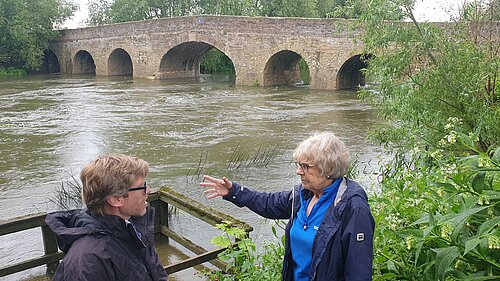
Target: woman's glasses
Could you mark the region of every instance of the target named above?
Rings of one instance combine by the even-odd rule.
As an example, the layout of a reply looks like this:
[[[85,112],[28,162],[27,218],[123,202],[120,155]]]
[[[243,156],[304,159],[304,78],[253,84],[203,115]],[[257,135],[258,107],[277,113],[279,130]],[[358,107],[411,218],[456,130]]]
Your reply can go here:
[[[309,168],[313,167],[315,165],[311,165],[306,163],[295,162],[297,169],[300,168],[305,172],[308,172]]]

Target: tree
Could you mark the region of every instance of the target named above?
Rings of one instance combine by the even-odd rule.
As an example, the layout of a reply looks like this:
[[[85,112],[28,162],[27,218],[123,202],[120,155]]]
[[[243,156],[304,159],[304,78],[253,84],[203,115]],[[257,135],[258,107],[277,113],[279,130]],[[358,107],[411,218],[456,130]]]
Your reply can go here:
[[[88,9],[88,13],[89,15],[87,20],[86,23],[88,26],[96,26],[101,25],[108,24],[112,23],[112,19],[110,17],[109,13],[111,8],[111,4],[106,0],[91,0],[89,3]]]
[[[491,4],[496,1],[477,1],[466,7],[458,20],[445,25],[417,22],[412,12],[413,0],[372,0],[361,18],[365,28],[364,43],[371,58],[368,63],[367,75],[378,78],[376,84],[361,91],[360,95],[370,101],[380,116],[379,126],[372,132],[373,139],[385,145],[394,157],[381,170],[381,192],[372,196],[372,208],[377,224],[375,236],[374,280],[498,280],[500,276],[500,231],[498,227],[500,220],[500,127],[498,123],[500,116],[499,50],[500,42],[498,24],[495,20]],[[399,18],[409,18],[411,22],[391,21]]]
[[[154,19],[169,17],[190,15],[197,7],[194,0],[113,0],[91,0],[89,7],[89,19],[87,22],[88,25],[93,26],[104,24]]]
[[[427,146],[437,147],[440,140],[449,134],[445,128],[450,119],[460,119],[459,133],[466,133],[480,131],[477,144],[484,152],[498,144],[500,129],[496,121],[500,120],[499,101],[498,66],[500,62],[499,53],[499,40],[495,22],[485,22],[482,14],[472,20],[464,20],[441,28],[436,25],[416,22],[408,1],[389,1],[383,8],[372,5],[369,13],[365,15],[367,25],[365,41],[367,52],[374,53],[375,57],[370,63],[369,74],[380,77],[382,82],[377,87],[377,93],[365,91],[366,97],[371,97],[374,104],[391,125],[386,127],[380,135],[384,141],[409,142],[407,136],[411,136],[411,141]],[[386,22],[387,16],[410,18],[414,23]]]
[[[76,9],[75,5],[69,3],[65,0],[38,0],[34,1],[22,0],[0,0],[0,67],[10,67],[25,68],[28,70],[38,70],[43,61],[43,52],[48,46],[48,42],[58,34],[53,28],[61,24],[64,20],[70,17]]]
[[[338,17],[351,18],[358,17],[361,12],[361,7],[365,1],[358,0],[242,0],[91,0],[89,7],[89,19],[86,23],[92,26],[104,24],[181,16],[196,14],[219,15],[251,16],[312,17]]]
[[[459,19],[468,20],[473,20],[500,21],[500,0],[489,0],[491,1],[483,0],[476,0],[465,4],[459,16]]]
[[[331,18],[344,18],[348,19],[357,18],[361,15],[362,11],[366,9],[367,2],[362,0],[336,0],[333,4],[320,10],[320,14],[324,17]]]

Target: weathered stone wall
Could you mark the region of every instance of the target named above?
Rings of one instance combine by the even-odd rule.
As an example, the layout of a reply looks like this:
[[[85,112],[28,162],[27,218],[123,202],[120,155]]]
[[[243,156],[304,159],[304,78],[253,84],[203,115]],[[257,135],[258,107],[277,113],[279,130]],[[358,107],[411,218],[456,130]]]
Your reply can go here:
[[[75,55],[82,50],[86,51],[93,57],[96,75],[111,75],[108,61],[113,51],[119,48],[129,54],[132,61],[133,75],[137,77],[162,77],[186,74],[195,75],[199,72],[199,61],[208,44],[224,52],[233,62],[236,73],[236,85],[263,85],[266,65],[273,56],[283,51],[291,51],[305,59],[310,71],[310,89],[337,89],[337,74],[344,63],[350,58],[362,52],[362,45],[354,38],[357,32],[349,27],[352,23],[346,20],[330,19],[280,18],[216,16],[189,16],[109,25],[96,27],[60,31],[60,37],[50,44],[50,49],[58,56],[61,73],[73,73]],[[168,69],[161,69],[160,64],[167,53],[166,59],[176,63],[175,68],[171,62]],[[284,75],[290,79],[297,76],[284,67]],[[280,65],[267,65],[269,69]]]

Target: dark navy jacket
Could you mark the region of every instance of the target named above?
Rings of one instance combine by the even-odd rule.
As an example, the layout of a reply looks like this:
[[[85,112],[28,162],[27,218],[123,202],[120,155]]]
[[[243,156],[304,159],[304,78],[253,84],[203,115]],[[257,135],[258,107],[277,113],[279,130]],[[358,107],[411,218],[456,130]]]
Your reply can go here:
[[[309,280],[328,281],[372,280],[373,238],[375,223],[367,201],[367,195],[359,184],[348,179],[344,179],[341,184],[336,198],[328,210],[318,230],[313,243],[311,271],[309,276]],[[233,182],[230,193],[222,198],[242,207],[247,207],[259,215],[271,219],[289,219],[285,232],[286,238],[286,245],[282,273],[282,280],[293,280],[293,264],[291,252],[293,249],[290,244],[290,231],[291,225],[300,207],[299,192],[304,192],[306,199],[313,195],[309,190],[303,189],[302,185],[295,186],[293,190],[270,193],[258,192]]]
[[[140,239],[132,227],[119,217],[110,215],[97,218],[92,217],[89,213],[84,210],[63,211],[47,214],[46,222],[52,231],[56,234],[59,248],[65,252],[65,256],[59,265],[52,281],[85,281],[96,280],[103,281],[114,280],[118,281],[135,280],[162,281],[167,280],[167,274],[161,263],[153,244],[154,234],[154,209],[149,208],[145,216],[131,218],[137,231],[142,234]]]

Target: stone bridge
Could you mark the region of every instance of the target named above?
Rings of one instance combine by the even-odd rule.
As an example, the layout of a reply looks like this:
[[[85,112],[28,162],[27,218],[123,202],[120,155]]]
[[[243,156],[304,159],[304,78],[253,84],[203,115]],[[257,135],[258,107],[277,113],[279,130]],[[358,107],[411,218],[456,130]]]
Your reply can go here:
[[[130,75],[137,77],[160,79],[200,76],[200,61],[210,49],[216,48],[224,53],[232,61],[236,75],[235,84],[240,85],[254,85],[267,86],[290,85],[300,83],[299,62],[303,58],[309,70],[309,84],[311,89],[342,89],[355,87],[364,84],[364,78],[359,70],[367,66],[362,59],[363,45],[353,37],[360,31],[350,29],[351,21],[337,19],[276,18],[221,16],[189,16],[115,24],[102,26],[60,31],[60,36],[52,42],[45,54],[45,72],[58,72],[70,74],[92,73],[98,75]]]

